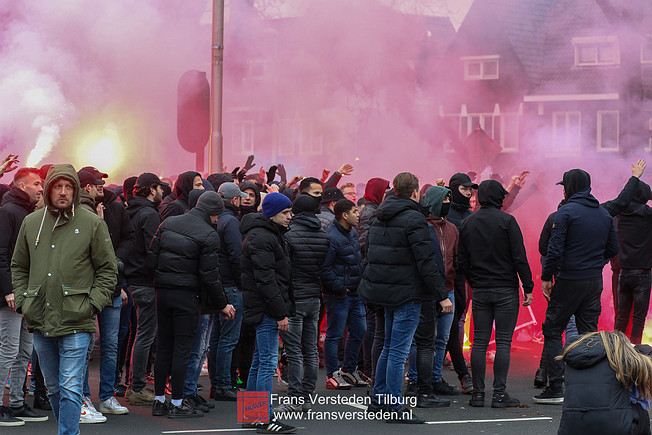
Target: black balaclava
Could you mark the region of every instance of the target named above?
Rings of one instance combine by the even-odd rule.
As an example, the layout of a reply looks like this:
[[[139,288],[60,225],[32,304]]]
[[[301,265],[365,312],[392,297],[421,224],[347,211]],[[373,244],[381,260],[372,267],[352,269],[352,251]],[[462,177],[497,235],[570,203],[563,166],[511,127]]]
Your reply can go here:
[[[467,207],[470,207],[470,199],[463,195],[459,190],[459,186],[464,185],[469,186],[473,188],[478,188],[477,185],[472,183],[472,181],[468,175],[463,173],[455,173],[451,178],[449,182],[449,186],[452,195],[451,199],[453,203],[460,204]]]

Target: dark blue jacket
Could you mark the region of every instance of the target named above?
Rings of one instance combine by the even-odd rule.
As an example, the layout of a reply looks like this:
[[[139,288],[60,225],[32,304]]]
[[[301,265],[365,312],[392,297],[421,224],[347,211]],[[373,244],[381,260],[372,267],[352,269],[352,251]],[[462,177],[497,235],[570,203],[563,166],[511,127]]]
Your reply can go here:
[[[350,294],[355,294],[362,276],[362,262],[359,243],[359,238],[357,232],[354,228],[347,230],[336,220],[325,230],[330,237],[330,244],[328,252],[322,268],[322,281],[325,293],[341,296],[346,295],[347,288]]]
[[[446,217],[448,221],[454,224],[459,231],[461,224],[462,220],[474,213],[468,206],[461,204],[456,203],[452,202],[449,213]]]
[[[542,274],[542,281],[551,281],[554,274],[561,279],[572,279],[576,280],[602,277],[602,270],[607,261],[619,252],[618,242],[612,217],[590,193],[590,187],[576,193],[570,197],[567,204],[559,208],[555,216],[552,232]]]
[[[229,204],[225,204],[224,211],[219,215],[216,227],[220,241],[219,262],[219,268],[223,283],[225,287],[236,287],[240,289],[241,285],[241,276],[240,261],[243,238],[240,229],[240,223],[233,208]]]
[[[321,223],[314,213],[302,212],[295,215],[290,222],[289,231],[284,235],[289,251],[291,266],[291,282],[295,300],[321,297],[321,273],[323,264],[327,254],[330,243],[330,238],[325,231],[321,229]]]

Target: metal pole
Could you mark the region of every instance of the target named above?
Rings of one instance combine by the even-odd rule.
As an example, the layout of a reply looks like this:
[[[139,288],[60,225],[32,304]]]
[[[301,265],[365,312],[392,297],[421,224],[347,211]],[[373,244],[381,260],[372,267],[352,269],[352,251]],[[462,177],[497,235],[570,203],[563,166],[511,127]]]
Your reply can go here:
[[[212,44],[211,92],[211,134],[209,150],[209,173],[223,172],[223,146],[222,123],[222,97],[223,69],[224,33],[224,0],[213,0],[213,20],[212,27],[213,31]]]

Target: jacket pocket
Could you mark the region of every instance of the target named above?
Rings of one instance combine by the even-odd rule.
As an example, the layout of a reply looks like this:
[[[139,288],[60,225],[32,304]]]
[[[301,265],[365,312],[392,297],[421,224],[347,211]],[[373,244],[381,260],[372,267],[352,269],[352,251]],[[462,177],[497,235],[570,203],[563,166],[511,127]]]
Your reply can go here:
[[[30,329],[38,328],[43,325],[43,297],[40,285],[31,285],[22,293],[23,301],[20,310],[24,317]]]
[[[90,287],[73,287],[62,285],[62,324],[72,325],[89,320],[92,316],[89,294],[90,292]]]

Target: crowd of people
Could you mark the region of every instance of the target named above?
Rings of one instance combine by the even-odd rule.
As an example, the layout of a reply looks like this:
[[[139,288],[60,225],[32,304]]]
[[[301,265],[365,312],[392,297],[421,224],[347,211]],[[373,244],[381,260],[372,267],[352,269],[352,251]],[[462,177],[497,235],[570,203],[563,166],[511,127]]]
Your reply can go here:
[[[19,169],[18,156],[10,155],[0,163],[0,176],[15,171],[12,183],[0,186],[0,377],[10,382],[9,404],[0,408],[0,426],[9,427],[48,419],[40,410],[53,410],[61,434],[79,434],[79,423],[103,423],[107,414],[129,414],[129,408],[115,398],[123,396],[130,406],[150,406],[153,416],[172,418],[201,417],[216,405],[199,394],[198,379],[207,358],[211,400],[236,401],[238,389],[272,393],[275,373],[287,387],[287,400],[275,408],[270,399],[268,419],[243,423],[261,433],[294,433],[296,428],[277,419],[279,412],[309,412],[321,364],[326,368],[326,388],[340,390],[367,386],[371,399],[367,412],[388,412],[387,423],[425,423],[410,410],[404,396],[414,396],[417,408],[450,407],[448,396],[470,394],[469,406],[485,407],[487,349],[494,329],[496,342],[491,407],[519,407],[520,401],[507,393],[511,346],[520,307],[532,304],[534,284],[519,224],[508,212],[528,174],[525,170],[505,186],[498,175],[476,184],[476,174],[459,173],[423,186],[410,172],[399,173],[392,181],[373,177],[362,188],[364,196],[358,199],[355,184],[339,182],[354,170],[350,164],[318,177],[288,177],[282,164],[251,174],[255,159],[251,155],[242,169],[206,175],[187,170],[172,180],[147,172],[125,179],[122,185],[106,185],[109,175],[90,165],[77,170],[68,164]],[[648,346],[640,346],[650,298],[652,258],[652,210],[646,205],[652,191],[640,178],[647,164],[641,159],[632,165],[632,176],[616,199],[600,204],[591,193],[591,176],[580,168],[567,171],[560,182],[564,199],[542,228],[539,246],[543,264],[542,291],[548,302],[543,329],[545,343],[534,386],[546,387],[534,402],[563,405],[561,430],[574,433],[585,423],[615,433],[648,433],[652,372]],[[630,339],[619,332],[598,332],[604,264],[619,258],[616,330],[626,332],[633,311]],[[89,386],[88,368],[99,332],[99,404],[96,409]],[[474,329],[470,365],[462,352],[463,327],[471,298]],[[460,387],[446,383],[441,373],[448,353]],[[33,407],[25,403],[28,367],[35,386]],[[578,332],[582,337],[563,351],[563,331],[568,344]]]

